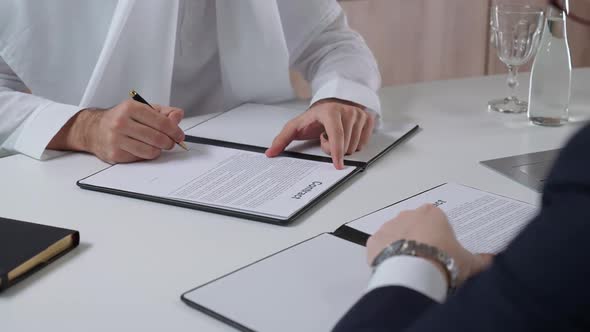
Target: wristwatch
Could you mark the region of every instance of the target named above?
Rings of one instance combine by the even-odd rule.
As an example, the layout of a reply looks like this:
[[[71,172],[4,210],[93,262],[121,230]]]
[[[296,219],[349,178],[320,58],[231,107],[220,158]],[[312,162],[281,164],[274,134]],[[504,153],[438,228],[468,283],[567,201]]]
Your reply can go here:
[[[449,292],[453,292],[457,284],[457,280],[459,273],[458,268],[453,258],[438,248],[411,240],[402,239],[392,243],[384,249],[376,257],[370,266],[374,269],[381,263],[388,258],[402,255],[420,257],[425,258],[438,263],[443,267],[447,274],[449,282]]]

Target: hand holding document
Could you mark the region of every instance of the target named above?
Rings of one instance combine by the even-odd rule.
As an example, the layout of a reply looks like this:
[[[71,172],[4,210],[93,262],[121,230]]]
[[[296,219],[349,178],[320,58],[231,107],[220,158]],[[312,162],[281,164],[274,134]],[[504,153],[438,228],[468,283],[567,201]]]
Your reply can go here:
[[[448,183],[380,210],[347,224],[348,227],[358,230],[367,234],[373,234],[386,222],[405,210],[415,209],[426,203],[434,204],[444,211],[450,222],[460,243],[471,252],[478,253],[496,253],[502,250],[520,231],[538,210],[535,206],[498,195],[456,184]]]
[[[473,252],[498,252],[510,242],[535,214],[537,207],[516,200],[456,184],[449,183],[437,187],[372,213],[342,226],[336,232],[317,236],[185,293],[182,298],[187,304],[210,315],[242,330],[271,331],[328,331],[365,291],[371,274],[366,258],[366,249],[350,234],[365,232],[365,239],[403,210],[413,209],[428,203],[437,205],[446,213],[461,244]]]

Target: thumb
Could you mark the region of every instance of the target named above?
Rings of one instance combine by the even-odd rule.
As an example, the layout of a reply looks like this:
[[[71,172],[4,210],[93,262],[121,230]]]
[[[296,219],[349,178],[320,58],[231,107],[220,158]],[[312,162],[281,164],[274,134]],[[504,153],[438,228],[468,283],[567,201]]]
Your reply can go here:
[[[289,122],[275,138],[273,141],[271,146],[267,149],[265,153],[268,157],[272,157],[276,156],[282,152],[283,152],[286,147],[296,138],[297,128],[295,122]]]

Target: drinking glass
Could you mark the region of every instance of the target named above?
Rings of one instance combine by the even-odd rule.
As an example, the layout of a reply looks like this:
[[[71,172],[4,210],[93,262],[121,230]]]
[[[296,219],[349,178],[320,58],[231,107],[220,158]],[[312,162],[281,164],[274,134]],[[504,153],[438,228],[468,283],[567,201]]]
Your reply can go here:
[[[527,63],[535,54],[538,48],[540,38],[544,25],[544,11],[540,8],[523,4],[497,4],[492,7],[491,14],[491,26],[492,42],[496,48],[498,57],[503,63],[507,65],[509,72],[507,82],[511,94],[505,98],[490,101],[488,105],[490,110],[506,113],[521,113],[527,111],[527,102],[520,100],[516,97],[516,89],[518,86],[517,74],[519,66]]]

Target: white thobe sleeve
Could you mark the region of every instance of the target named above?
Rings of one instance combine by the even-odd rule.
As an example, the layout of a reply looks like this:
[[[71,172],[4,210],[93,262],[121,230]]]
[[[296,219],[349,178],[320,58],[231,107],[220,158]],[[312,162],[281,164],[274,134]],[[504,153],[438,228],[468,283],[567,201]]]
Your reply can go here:
[[[80,111],[80,107],[55,102],[31,94],[23,83],[14,73],[8,65],[0,57],[0,157],[20,153],[36,159],[43,160],[62,154],[62,152],[46,150],[48,143],[70,118]]]

